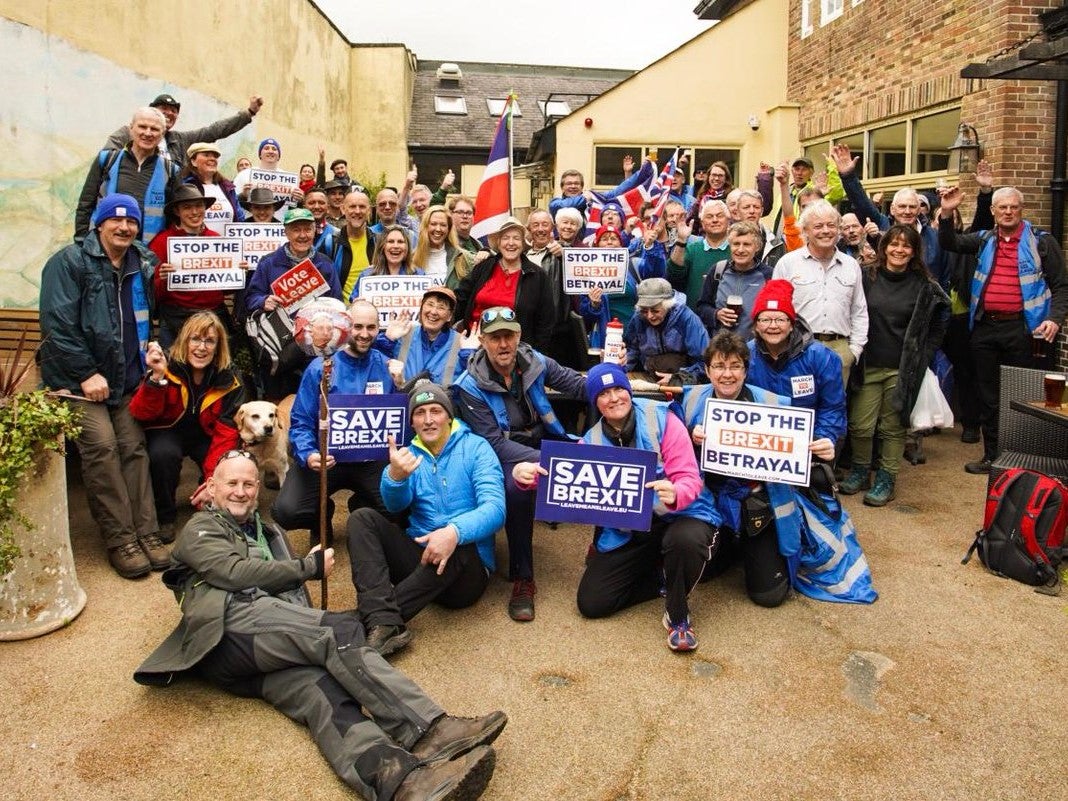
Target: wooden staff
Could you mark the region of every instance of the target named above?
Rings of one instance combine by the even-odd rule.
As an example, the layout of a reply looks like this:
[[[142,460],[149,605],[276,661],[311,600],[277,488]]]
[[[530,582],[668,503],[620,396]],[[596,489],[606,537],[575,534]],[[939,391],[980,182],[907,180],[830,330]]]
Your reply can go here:
[[[332,546],[332,528],[328,519],[328,503],[329,497],[327,471],[327,460],[329,433],[328,393],[332,369],[332,356],[323,359],[323,368],[320,386],[319,413],[319,449],[320,457],[319,472],[320,484],[319,497],[320,545],[324,551]],[[321,580],[321,594],[320,605],[322,610],[328,610],[328,577],[324,574]]]

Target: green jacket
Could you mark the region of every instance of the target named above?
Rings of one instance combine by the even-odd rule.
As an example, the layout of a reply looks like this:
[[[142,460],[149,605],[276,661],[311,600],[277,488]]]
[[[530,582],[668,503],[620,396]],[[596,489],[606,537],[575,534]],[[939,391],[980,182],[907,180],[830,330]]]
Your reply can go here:
[[[172,565],[163,575],[163,582],[176,594],[183,616],[175,629],[135,672],[134,678],[139,684],[168,685],[181,673],[192,668],[221,641],[224,631],[226,609],[235,593],[268,594],[302,606],[310,605],[302,582],[323,577],[323,552],[317,552],[300,559],[291,558],[281,530],[257,518],[273,558],[267,561],[248,540],[235,520],[225,511],[212,510],[195,513],[179,534],[172,553]]]

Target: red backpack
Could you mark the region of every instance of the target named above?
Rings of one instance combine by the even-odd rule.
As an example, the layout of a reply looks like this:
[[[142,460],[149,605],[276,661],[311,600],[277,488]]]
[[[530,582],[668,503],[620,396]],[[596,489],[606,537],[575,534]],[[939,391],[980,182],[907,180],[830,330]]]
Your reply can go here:
[[[1012,468],[999,475],[989,493],[985,506],[984,527],[978,534],[961,563],[967,564],[974,551],[978,551],[981,562],[993,573],[1037,587],[1042,591],[1059,594],[1059,576],[1057,567],[1066,555],[1065,541],[1068,522],[1068,488],[1056,479],[1030,470]]]

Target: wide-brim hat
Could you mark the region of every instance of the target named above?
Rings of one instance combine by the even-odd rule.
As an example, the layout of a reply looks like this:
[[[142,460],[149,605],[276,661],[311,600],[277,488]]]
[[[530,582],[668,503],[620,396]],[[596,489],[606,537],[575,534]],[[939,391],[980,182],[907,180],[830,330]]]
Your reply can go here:
[[[251,210],[251,206],[256,205],[272,205],[276,211],[283,206],[287,202],[283,199],[276,200],[272,191],[264,187],[256,187],[251,190],[248,199],[239,201],[241,206],[247,210]]]
[[[191,184],[181,184],[174,192],[170,200],[165,204],[164,208],[165,214],[175,214],[177,205],[184,202],[199,201],[205,209],[210,208],[216,200],[212,197],[207,197],[195,186]]]

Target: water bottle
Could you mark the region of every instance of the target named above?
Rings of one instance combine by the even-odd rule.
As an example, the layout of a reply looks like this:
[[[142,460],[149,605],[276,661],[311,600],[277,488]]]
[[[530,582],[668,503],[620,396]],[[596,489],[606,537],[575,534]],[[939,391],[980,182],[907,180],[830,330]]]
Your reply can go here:
[[[616,318],[612,318],[610,322],[606,325],[606,332],[603,350],[602,362],[608,362],[618,364],[624,352],[623,332],[624,328],[623,324]]]

